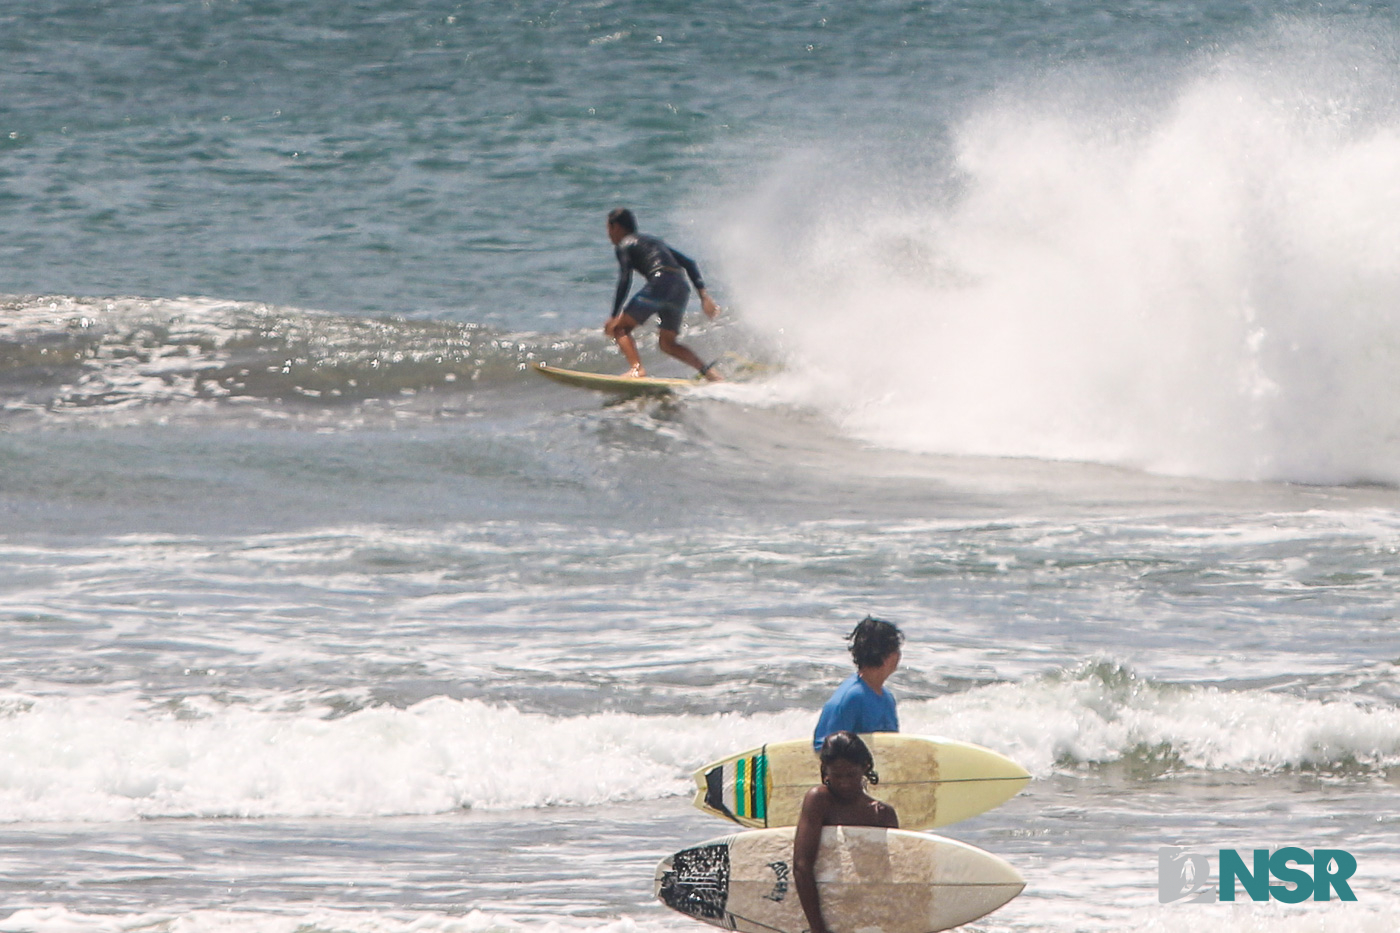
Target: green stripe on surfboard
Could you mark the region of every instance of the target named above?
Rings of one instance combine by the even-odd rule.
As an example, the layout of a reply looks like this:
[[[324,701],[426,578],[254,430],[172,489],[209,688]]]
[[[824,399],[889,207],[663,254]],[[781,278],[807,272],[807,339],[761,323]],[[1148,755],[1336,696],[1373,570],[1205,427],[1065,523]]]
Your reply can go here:
[[[766,819],[766,798],[767,794],[766,779],[766,755],[760,754],[753,759],[754,767],[754,776],[752,797],[753,801],[753,814],[756,819]]]

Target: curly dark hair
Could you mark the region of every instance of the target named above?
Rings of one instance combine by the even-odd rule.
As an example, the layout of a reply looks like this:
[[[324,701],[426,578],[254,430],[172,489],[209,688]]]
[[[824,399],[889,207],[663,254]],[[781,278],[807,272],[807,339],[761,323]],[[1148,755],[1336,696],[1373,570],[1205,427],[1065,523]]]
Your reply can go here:
[[[866,616],[847,637],[852,657],[858,668],[878,667],[892,654],[900,649],[904,640],[904,635],[895,625],[887,621]]]
[[[827,765],[833,761],[842,760],[849,761],[860,767],[870,784],[875,785],[879,783],[878,773],[874,769],[873,756],[868,747],[857,734],[847,731],[838,731],[826,737],[819,754],[824,779]]]

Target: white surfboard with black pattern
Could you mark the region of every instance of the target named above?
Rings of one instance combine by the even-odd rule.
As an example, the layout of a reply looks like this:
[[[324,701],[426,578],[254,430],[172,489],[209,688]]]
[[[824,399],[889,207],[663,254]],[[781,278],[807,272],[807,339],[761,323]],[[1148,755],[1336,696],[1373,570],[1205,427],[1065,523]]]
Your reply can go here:
[[[933,933],[967,923],[1000,908],[1023,890],[1025,882],[1016,869],[1000,858],[975,847],[934,835],[872,827],[832,826],[823,829],[816,868],[818,892],[824,919],[832,933]],[[793,828],[741,832],[679,851],[659,864],[655,878],[655,894],[669,907],[711,925],[744,933],[802,933],[809,928],[792,880]]]

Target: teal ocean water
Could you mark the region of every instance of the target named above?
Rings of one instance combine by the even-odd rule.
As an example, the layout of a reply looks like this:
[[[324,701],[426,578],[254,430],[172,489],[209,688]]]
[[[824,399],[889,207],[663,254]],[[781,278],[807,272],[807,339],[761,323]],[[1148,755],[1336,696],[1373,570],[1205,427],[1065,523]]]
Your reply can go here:
[[[657,860],[729,829],[689,807],[689,771],[733,751],[809,733],[820,704],[848,670],[842,635],[867,612],[897,621],[909,637],[895,688],[904,730],[979,742],[1020,761],[1036,779],[1008,805],[943,831],[1008,859],[1028,880],[1025,894],[969,928],[984,933],[1098,931],[1393,931],[1400,923],[1400,633],[1400,316],[1400,18],[1390,3],[945,2],[439,3],[134,0],[0,9],[0,794],[0,931],[627,933],[700,929],[651,898]],[[603,217],[618,204],[698,260],[725,314],[709,323],[692,306],[684,338],[734,378],[669,400],[614,402],[539,379],[529,362],[618,371],[623,362],[601,332],[616,280]],[[1353,852],[1355,903],[1161,904],[1157,852],[1288,847]],[[646,326],[641,350],[654,374],[679,375]]]

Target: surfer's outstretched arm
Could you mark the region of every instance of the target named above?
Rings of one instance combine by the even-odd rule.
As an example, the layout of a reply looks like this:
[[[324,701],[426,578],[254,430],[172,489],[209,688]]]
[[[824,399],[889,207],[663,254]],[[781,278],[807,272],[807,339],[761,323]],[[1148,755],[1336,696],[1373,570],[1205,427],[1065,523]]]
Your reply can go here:
[[[704,281],[697,264],[690,258],[673,247],[669,247],[671,254],[687,275],[701,300],[703,310],[707,317],[714,319],[719,315],[721,309],[708,294]]]

